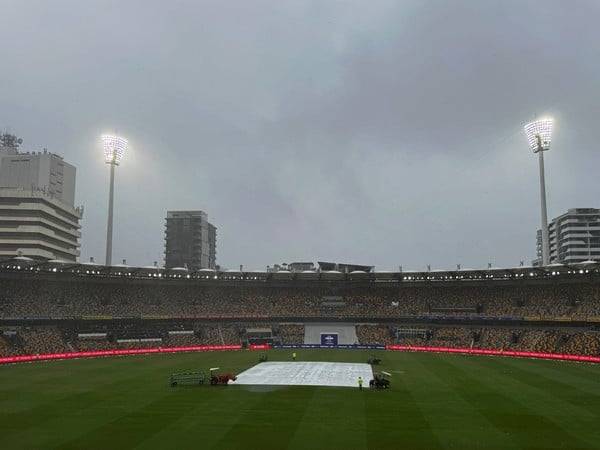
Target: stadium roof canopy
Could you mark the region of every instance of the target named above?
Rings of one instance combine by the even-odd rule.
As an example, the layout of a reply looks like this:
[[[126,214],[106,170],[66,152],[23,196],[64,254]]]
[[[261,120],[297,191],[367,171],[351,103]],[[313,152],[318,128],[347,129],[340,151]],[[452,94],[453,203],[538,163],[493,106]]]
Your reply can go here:
[[[358,270],[366,272],[373,272],[373,266],[352,264],[342,263],[328,262],[318,261],[318,265],[321,271],[327,271],[334,270],[339,271],[345,273],[354,271]]]
[[[118,278],[203,280],[207,281],[214,280],[263,281],[274,280],[335,281],[355,281],[381,283],[422,283],[530,279],[545,279],[555,277],[578,277],[588,274],[600,274],[600,261],[586,261],[575,264],[553,264],[546,266],[523,266],[508,268],[500,268],[421,271],[404,271],[400,272],[386,271],[367,272],[362,270],[355,270],[348,272],[333,269],[316,271],[307,270],[299,272],[284,270],[269,273],[262,270],[251,271],[202,269],[193,272],[183,267],[167,269],[155,266],[140,267],[123,265],[106,266],[91,262],[80,263],[57,260],[36,260],[24,257],[14,257],[0,260],[0,272],[61,273],[83,276]]]

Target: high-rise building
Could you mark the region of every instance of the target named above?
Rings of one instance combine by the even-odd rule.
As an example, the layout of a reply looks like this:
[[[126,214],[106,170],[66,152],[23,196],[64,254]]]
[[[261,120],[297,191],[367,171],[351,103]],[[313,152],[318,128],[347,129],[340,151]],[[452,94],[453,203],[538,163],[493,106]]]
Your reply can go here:
[[[208,268],[216,269],[216,243],[217,231],[216,227],[212,224],[208,222],[208,240],[209,250],[208,255],[209,259],[208,264]]]
[[[549,225],[550,263],[572,264],[589,260],[600,260],[600,209],[592,208],[573,208],[552,220]],[[537,230],[537,258],[532,264],[541,265],[541,230]]]
[[[0,258],[12,257],[20,255],[37,259],[56,259],[75,262],[79,256],[80,222],[83,210],[74,206],[76,168],[65,162],[62,157],[46,151],[40,152],[19,152],[21,140],[12,135],[5,134],[0,137]]]
[[[35,259],[55,259],[75,262],[80,254],[80,245],[79,240],[81,235],[79,222],[82,216],[82,209],[73,207],[62,202],[42,191],[25,190],[20,188],[0,188],[0,259],[10,258],[16,256],[23,256]]]
[[[168,211],[166,220],[165,241],[165,268],[185,267],[192,271],[207,268],[214,269],[216,265],[216,227],[208,222],[208,215],[202,211]]]

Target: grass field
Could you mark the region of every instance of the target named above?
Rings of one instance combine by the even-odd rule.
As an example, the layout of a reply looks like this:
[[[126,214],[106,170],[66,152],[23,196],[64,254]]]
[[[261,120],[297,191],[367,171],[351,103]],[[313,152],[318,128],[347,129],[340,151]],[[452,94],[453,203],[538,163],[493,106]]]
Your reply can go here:
[[[501,449],[600,448],[600,366],[563,362],[485,357],[409,353],[379,352],[383,360],[382,368],[394,374],[391,391],[361,391],[350,388],[300,387],[198,386],[169,388],[166,380],[172,371],[220,366],[224,370],[241,371],[257,363],[258,352],[241,351],[92,359],[0,366],[0,449],[28,448],[101,449],[133,448],[306,449],[379,449],[496,448]],[[298,350],[299,360],[366,362],[369,352],[346,350]],[[291,352],[269,351],[269,360],[288,360]]]

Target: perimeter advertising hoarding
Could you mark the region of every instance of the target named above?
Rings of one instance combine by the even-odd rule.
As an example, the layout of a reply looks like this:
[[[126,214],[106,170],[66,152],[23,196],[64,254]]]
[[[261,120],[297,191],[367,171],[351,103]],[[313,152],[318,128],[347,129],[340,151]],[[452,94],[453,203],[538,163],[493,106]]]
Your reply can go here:
[[[141,355],[143,354],[164,353],[195,352],[210,351],[241,350],[242,345],[202,345],[200,346],[172,347],[160,347],[152,348],[130,349],[106,350],[75,352],[30,355],[23,355],[7,357],[0,357],[0,364],[6,364],[22,362],[42,361],[68,359],[114,356]]]
[[[296,349],[300,348],[313,349],[325,348],[332,349],[368,349],[385,350],[386,347],[383,345],[373,345],[351,344],[340,344],[333,346],[329,345],[311,344],[274,344],[271,348],[278,349]]]

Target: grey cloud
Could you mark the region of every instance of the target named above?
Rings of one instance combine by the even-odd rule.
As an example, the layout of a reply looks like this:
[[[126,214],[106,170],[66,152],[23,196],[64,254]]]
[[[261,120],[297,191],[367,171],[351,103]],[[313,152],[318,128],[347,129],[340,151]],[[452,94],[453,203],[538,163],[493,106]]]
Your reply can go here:
[[[594,1],[402,1],[199,2],[119,1],[7,1],[2,14],[3,68],[0,72],[0,126],[9,126],[26,140],[25,148],[48,147],[78,167],[78,202],[86,206],[82,255],[103,258],[108,173],[99,156],[98,135],[109,128],[129,137],[133,146],[117,174],[115,258],[145,265],[162,258],[163,219],[167,208],[205,209],[218,228],[218,263],[227,266],[263,267],[278,261],[329,259],[374,264],[380,269],[455,266],[513,265],[533,257],[535,231],[539,223],[537,167],[521,133],[521,124],[536,114],[551,112],[558,120],[555,144],[547,159],[550,216],[576,206],[598,207],[596,174],[599,161],[595,134],[600,106],[600,32],[595,21],[600,8]]]

